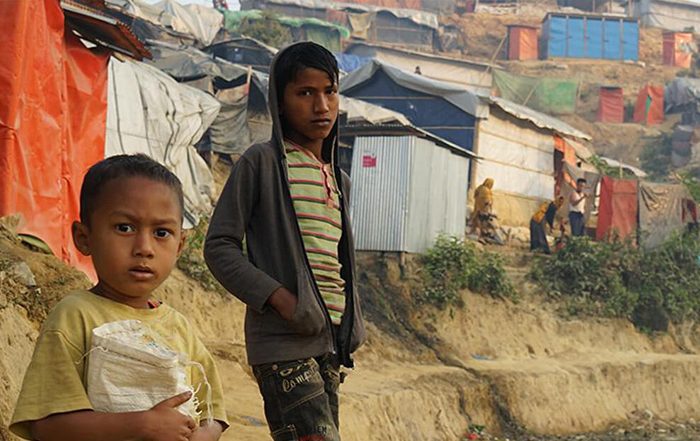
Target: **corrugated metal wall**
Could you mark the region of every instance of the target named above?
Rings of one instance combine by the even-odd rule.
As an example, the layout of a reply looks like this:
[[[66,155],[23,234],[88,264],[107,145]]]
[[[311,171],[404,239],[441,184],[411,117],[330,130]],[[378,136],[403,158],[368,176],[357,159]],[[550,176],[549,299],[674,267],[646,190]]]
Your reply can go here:
[[[639,44],[639,26],[637,21],[620,17],[600,16],[589,16],[558,14],[550,14],[543,23],[543,34],[544,52],[547,58],[556,57],[619,60],[638,60]]]
[[[403,251],[403,241],[406,224],[407,201],[409,185],[409,172],[411,161],[411,146],[416,137],[356,137],[351,172],[352,187],[351,194],[351,215],[356,249],[361,250],[386,251]]]
[[[352,166],[352,177],[351,212],[357,250],[396,251],[420,253],[430,247],[439,233],[462,236],[465,228],[469,170],[470,162],[468,158],[454,154],[447,149],[435,145],[431,141],[414,137],[358,137],[355,142]]]

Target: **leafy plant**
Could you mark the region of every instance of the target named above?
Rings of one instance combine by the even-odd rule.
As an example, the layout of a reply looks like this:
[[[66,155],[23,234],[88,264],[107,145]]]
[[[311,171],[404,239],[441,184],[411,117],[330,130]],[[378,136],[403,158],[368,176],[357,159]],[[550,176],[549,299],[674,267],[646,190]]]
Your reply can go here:
[[[266,44],[275,48],[280,48],[292,42],[292,35],[289,29],[279,22],[278,15],[273,12],[265,9],[259,19],[247,18],[242,21],[237,30],[240,34],[254,38]]]
[[[437,239],[435,245],[427,251],[421,260],[423,265],[424,274],[421,300],[442,309],[454,305],[462,306],[462,302],[459,291],[463,289],[469,289],[475,292],[490,294],[496,296],[512,296],[515,290],[504,269],[502,259],[496,254],[478,251],[473,243],[457,237],[441,235]]]
[[[595,243],[586,238],[573,238],[565,248],[552,258],[537,260],[530,275],[550,295],[566,300],[569,314],[600,315],[631,318],[638,327],[664,331],[669,321],[679,322],[691,318],[700,317],[700,300],[697,295],[700,290],[700,241],[697,236],[678,235],[660,247],[651,251],[639,248],[629,241],[617,241],[610,243]]]

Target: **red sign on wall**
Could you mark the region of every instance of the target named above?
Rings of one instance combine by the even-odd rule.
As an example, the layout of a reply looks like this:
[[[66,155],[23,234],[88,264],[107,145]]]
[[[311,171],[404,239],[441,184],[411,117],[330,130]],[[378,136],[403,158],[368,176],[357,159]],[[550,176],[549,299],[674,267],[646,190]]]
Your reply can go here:
[[[377,160],[376,156],[366,155],[365,154],[362,158],[362,164],[363,168],[375,168],[377,164]]]

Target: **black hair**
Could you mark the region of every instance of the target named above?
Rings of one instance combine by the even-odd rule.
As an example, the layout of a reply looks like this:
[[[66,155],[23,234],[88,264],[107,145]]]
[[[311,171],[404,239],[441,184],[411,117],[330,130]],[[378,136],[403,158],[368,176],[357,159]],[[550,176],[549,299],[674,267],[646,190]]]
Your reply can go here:
[[[132,177],[141,177],[165,184],[175,192],[181,211],[184,216],[184,196],[181,182],[175,174],[159,163],[144,154],[137,154],[133,155],[119,155],[110,157],[100,161],[92,166],[85,174],[80,193],[80,221],[84,224],[89,226],[90,216],[95,210],[101,191],[107,183],[113,180]]]
[[[307,41],[295,44],[283,50],[282,51],[275,63],[273,72],[276,90],[277,103],[281,105],[285,88],[290,82],[294,81],[299,72],[307,68],[312,68],[320,70],[326,73],[334,86],[338,83],[338,65],[335,56],[329,51],[319,44]]]
[[[584,178],[578,178],[576,182],[578,183],[576,184],[581,183],[585,183],[583,184],[587,183],[587,180]]]

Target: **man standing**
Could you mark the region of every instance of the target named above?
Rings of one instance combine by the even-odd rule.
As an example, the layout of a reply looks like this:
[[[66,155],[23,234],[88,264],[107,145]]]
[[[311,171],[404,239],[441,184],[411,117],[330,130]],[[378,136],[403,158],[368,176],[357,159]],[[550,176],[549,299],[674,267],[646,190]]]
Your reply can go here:
[[[569,218],[572,236],[583,236],[585,223],[584,219],[585,207],[585,202],[588,195],[584,192],[587,182],[584,178],[578,178],[575,191],[570,194],[569,199]]]

